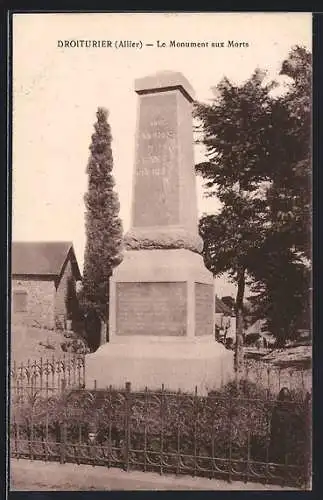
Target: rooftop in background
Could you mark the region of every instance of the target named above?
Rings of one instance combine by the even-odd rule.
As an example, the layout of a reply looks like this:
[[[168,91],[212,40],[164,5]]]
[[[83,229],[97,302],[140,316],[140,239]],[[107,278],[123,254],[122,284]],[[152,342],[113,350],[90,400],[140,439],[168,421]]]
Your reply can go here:
[[[225,315],[233,316],[234,314],[234,313],[219,297],[215,296],[215,313],[221,313]]]
[[[75,254],[72,242],[12,242],[12,275],[60,276],[61,272],[68,257],[70,257],[76,279],[81,279],[81,275]]]
[[[258,319],[248,327],[245,333],[245,335],[256,334],[263,334],[268,333],[268,329],[266,327],[266,320],[262,319]]]

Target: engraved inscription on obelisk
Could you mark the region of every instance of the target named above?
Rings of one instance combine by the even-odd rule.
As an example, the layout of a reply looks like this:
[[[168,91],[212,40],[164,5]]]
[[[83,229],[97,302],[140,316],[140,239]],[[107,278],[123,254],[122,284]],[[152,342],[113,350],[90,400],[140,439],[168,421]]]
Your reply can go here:
[[[192,98],[189,92],[193,92],[187,80],[180,73],[165,72],[154,76],[136,80],[136,91],[139,96],[138,119],[136,137],[136,151],[133,188],[132,215],[131,226],[125,237],[126,249],[141,249],[184,248],[200,253],[203,245],[197,229],[197,206],[193,149],[192,114]]]
[[[179,223],[179,173],[177,167],[176,116],[176,94],[168,95],[164,93],[160,95],[150,95],[142,97],[139,122],[139,131],[134,193],[133,216],[133,226],[138,227],[167,226]]]

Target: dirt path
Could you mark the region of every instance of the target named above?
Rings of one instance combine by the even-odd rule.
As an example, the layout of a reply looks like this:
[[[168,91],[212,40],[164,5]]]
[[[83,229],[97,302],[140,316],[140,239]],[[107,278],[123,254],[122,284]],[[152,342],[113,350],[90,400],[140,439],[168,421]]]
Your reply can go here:
[[[101,466],[66,464],[62,465],[55,462],[47,462],[24,460],[18,460],[12,459],[10,465],[11,491],[71,491],[94,490],[108,491],[115,490],[221,490],[233,491],[237,490],[252,491],[281,491],[294,490],[290,488],[283,488],[276,486],[253,483],[234,482],[230,483],[225,481],[187,476],[160,475],[156,473],[131,471],[127,472],[114,468],[108,469]]]

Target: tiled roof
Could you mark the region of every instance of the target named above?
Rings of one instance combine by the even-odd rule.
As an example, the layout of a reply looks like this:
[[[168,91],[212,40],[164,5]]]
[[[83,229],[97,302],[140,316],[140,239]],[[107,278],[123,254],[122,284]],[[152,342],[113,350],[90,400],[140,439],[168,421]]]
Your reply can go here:
[[[68,255],[70,255],[76,279],[81,279],[79,268],[76,259],[73,247],[72,242],[12,242],[12,275],[60,276],[61,272]]]
[[[263,319],[258,319],[260,320],[256,320],[253,324],[249,326],[245,333],[246,335],[255,334],[261,334],[266,333],[266,321]]]

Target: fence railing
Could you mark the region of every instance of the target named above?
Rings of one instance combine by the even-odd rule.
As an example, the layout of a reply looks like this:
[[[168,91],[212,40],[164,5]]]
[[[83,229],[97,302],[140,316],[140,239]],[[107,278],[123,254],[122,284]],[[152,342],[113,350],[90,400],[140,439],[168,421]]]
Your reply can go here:
[[[41,359],[18,364],[14,361],[11,366],[10,375],[10,386],[11,398],[22,398],[28,394],[40,394],[45,398],[69,388],[80,388],[85,387],[85,355],[64,354],[61,358],[55,358],[54,356],[50,359]]]
[[[40,390],[42,393],[48,389],[49,393],[60,391],[62,383],[67,387],[85,387],[86,383],[85,360],[85,354],[64,354],[61,358],[55,358],[55,357],[30,361],[18,364],[14,361],[11,367],[11,391],[22,391],[27,388]],[[286,387],[292,391],[311,392],[312,388],[312,374],[310,369],[301,369],[278,367],[260,362],[256,362],[249,360],[245,360],[241,375],[242,379],[258,385],[262,387],[272,394],[278,394],[282,387]]]
[[[306,393],[312,391],[312,374],[311,369],[299,369],[291,367],[283,367],[265,363],[260,361],[256,362],[245,359],[241,375],[243,379],[262,387],[268,391],[268,393],[277,395],[283,387],[287,387],[290,391]]]
[[[267,392],[257,391],[253,385],[244,382],[238,387],[231,385],[203,398],[197,394],[170,393],[162,386],[160,391],[150,391],[132,392],[130,382],[121,391],[110,387],[104,390],[84,390],[62,383],[63,390],[52,394],[34,391],[27,398],[12,393],[11,414],[11,453],[12,457],[91,464],[164,473],[187,474],[232,480],[254,481],[290,485],[306,489],[310,474],[310,452],[311,406],[309,397],[293,399],[287,390],[281,391],[278,398]]]

